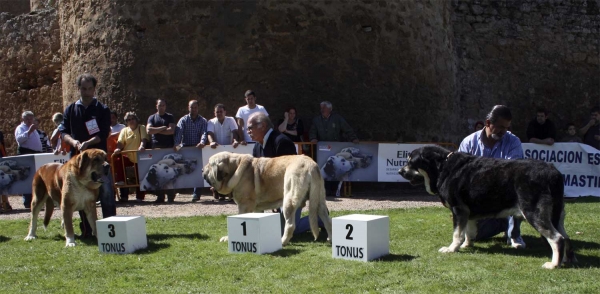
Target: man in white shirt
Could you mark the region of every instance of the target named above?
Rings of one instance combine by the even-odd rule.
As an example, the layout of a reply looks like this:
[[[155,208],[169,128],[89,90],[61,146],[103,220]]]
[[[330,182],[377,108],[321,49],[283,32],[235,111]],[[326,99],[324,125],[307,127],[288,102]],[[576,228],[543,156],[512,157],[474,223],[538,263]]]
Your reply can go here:
[[[233,117],[226,116],[225,106],[222,104],[216,104],[214,110],[215,118],[208,121],[207,128],[207,136],[210,147],[214,149],[219,145],[232,145],[235,149],[240,143],[238,126]],[[211,186],[211,190],[215,199],[224,200],[226,195],[218,194]],[[229,198],[231,199],[231,194]]]
[[[250,137],[247,133],[247,129],[248,119],[253,113],[261,112],[268,116],[268,114],[266,110],[263,106],[256,104],[256,98],[255,93],[251,90],[247,90],[245,93],[245,98],[247,105],[239,108],[236,115],[238,126],[239,137],[243,140],[239,143],[245,146],[247,142],[253,142]]]
[[[209,143],[211,148],[215,148],[219,145],[232,145],[235,149],[240,143],[239,134],[238,130],[238,126],[233,117],[226,116],[226,112],[224,104],[216,104],[214,110],[215,118],[208,121],[207,130],[207,134]]]
[[[22,112],[22,122],[15,130],[15,137],[18,144],[18,148],[17,155],[30,154],[41,153],[43,149],[39,134],[37,131],[37,125],[33,123],[34,121],[34,116],[33,112],[29,111]],[[32,194],[23,194],[23,203],[25,208],[29,209],[31,204],[32,198]]]

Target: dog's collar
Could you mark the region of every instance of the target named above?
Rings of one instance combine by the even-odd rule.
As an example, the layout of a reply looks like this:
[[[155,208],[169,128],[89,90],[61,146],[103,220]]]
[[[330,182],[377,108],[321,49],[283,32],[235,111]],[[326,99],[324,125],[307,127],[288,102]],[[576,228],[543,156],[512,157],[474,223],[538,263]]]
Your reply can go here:
[[[447,155],[446,160],[448,160],[454,153],[455,152],[451,152]]]

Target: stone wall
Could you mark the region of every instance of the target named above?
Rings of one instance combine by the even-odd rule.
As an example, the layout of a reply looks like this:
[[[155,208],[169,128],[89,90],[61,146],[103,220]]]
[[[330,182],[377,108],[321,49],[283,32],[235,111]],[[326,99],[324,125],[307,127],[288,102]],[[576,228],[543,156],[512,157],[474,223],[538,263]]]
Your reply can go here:
[[[523,141],[528,122],[535,117],[536,107],[546,107],[551,113],[550,119],[556,123],[558,128],[564,128],[568,122],[574,122],[580,127],[589,120],[589,107],[600,104],[600,51],[598,43],[600,39],[600,0],[555,0],[551,1],[453,1],[454,44],[459,62],[457,81],[460,86],[460,100],[464,125],[484,118],[486,113],[496,104],[506,104],[513,109],[513,130]]]
[[[30,10],[30,0],[0,0],[0,13],[5,12],[10,14],[14,16],[29,12]]]
[[[250,88],[256,91],[259,103],[265,106],[275,120],[282,118],[285,106],[294,105],[307,126],[318,112],[320,100],[329,100],[356,130],[361,140],[412,141],[457,139],[459,106],[455,86],[456,69],[453,51],[450,2],[428,1],[284,1],[277,0],[243,1],[93,1],[89,4],[74,0],[64,0],[59,4],[63,66],[63,99],[66,104],[76,99],[76,89],[73,82],[80,73],[88,71],[99,77],[98,97],[120,113],[135,108],[144,118],[154,111],[154,100],[160,97],[167,98],[169,111],[178,116],[185,114],[188,99],[199,99],[202,116],[212,117],[212,105],[221,102],[226,104],[229,115],[234,115],[238,107],[244,104],[243,93]]]
[[[58,22],[56,10],[44,10],[13,17],[2,18],[7,14],[2,14],[0,18],[0,30],[3,37],[0,40],[0,106],[2,110],[0,117],[0,129],[4,134],[8,152],[14,155],[16,151],[16,144],[14,138],[14,130],[20,123],[20,114],[26,110],[32,110],[41,122],[41,129],[48,133],[55,129],[50,117],[53,113],[63,110],[61,81],[62,81]]]

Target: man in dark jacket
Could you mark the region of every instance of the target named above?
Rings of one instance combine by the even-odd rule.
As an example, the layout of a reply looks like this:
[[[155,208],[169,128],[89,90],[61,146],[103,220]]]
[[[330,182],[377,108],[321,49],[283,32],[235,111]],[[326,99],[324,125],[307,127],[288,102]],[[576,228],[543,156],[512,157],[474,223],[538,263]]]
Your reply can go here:
[[[71,157],[87,149],[96,148],[107,152],[107,140],[110,133],[110,118],[111,114],[109,108],[105,105],[99,102],[95,96],[95,92],[97,81],[95,77],[90,74],[83,74],[78,77],[76,82],[80,93],[80,99],[65,108],[63,122],[59,127],[59,131],[62,136],[62,140],[72,146],[71,151]],[[105,218],[116,215],[116,205],[113,192],[113,183],[111,174],[103,177],[103,184],[99,191],[99,199],[101,203],[103,218]],[[79,211],[82,222],[79,227],[82,229],[82,237],[91,237],[91,228],[83,211]]]
[[[253,157],[276,157],[286,155],[297,155],[296,146],[287,136],[274,129],[273,125],[268,116],[263,113],[255,113],[250,116],[247,125],[247,132],[251,139],[256,142],[253,151]]]

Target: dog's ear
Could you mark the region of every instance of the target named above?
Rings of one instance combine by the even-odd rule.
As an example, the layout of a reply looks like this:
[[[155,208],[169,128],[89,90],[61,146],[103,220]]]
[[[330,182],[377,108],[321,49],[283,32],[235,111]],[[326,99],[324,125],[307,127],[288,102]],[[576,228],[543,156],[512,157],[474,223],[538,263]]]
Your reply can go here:
[[[229,162],[229,171],[235,170],[229,181],[227,182],[227,186],[232,189],[237,186],[242,177],[246,172],[247,169],[251,169],[251,165],[253,160],[252,156],[245,154],[237,154],[239,155],[230,154],[237,157],[232,160],[230,157]]]
[[[84,152],[80,154],[77,160],[77,163],[80,171],[82,172],[86,169],[87,169],[90,163],[90,159],[87,152]]]
[[[222,182],[224,177],[223,173],[224,175],[223,170],[222,172],[219,168],[217,171],[217,176],[216,174],[217,181],[221,182],[221,180]]]

